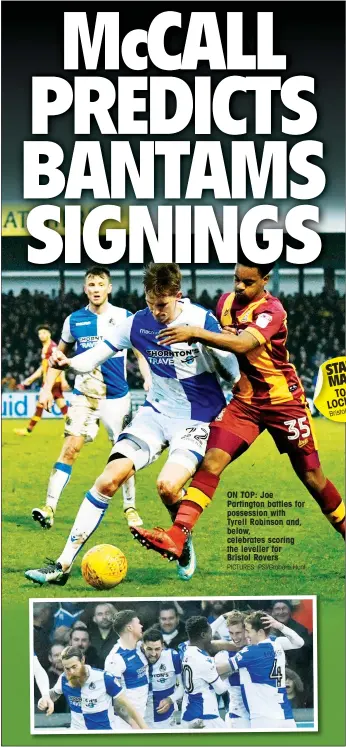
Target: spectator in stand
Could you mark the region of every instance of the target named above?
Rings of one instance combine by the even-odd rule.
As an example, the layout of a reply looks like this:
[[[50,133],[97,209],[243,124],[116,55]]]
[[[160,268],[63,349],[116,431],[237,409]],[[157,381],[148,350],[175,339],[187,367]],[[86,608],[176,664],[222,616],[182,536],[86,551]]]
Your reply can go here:
[[[103,663],[97,653],[96,648],[91,645],[89,632],[85,623],[78,621],[72,627],[70,635],[70,645],[74,647],[79,647],[83,652],[86,664],[94,668],[103,669]]]
[[[95,606],[93,618],[89,626],[91,645],[95,648],[101,664],[101,668],[103,668],[105,660],[111,650],[118,640],[119,636],[115,631],[113,627],[114,620],[117,610],[111,603],[100,603]]]
[[[294,671],[292,669],[286,668],[286,685],[287,697],[290,702],[292,709],[303,708],[306,706],[306,699],[304,693],[304,685],[302,680],[298,674]]]
[[[172,648],[178,651],[179,644],[187,640],[187,633],[184,625],[180,618],[174,602],[166,602],[161,605],[159,615],[159,626],[162,633],[165,644],[167,648]]]
[[[70,639],[71,627],[65,625],[61,625],[54,629],[52,636],[52,641],[63,646],[64,647],[69,644]]]
[[[291,295],[279,294],[288,314],[289,332],[288,347],[291,359],[304,381],[309,396],[313,395],[313,380],[320,362],[336,355],[343,355],[345,350],[344,297],[335,291],[317,294]],[[3,315],[2,365],[4,371],[19,382],[30,376],[39,363],[35,346],[35,326],[45,318],[51,325],[53,338],[59,335],[64,318],[83,304],[83,298],[72,291],[57,299],[40,292],[30,293],[26,288],[17,296],[10,292],[2,295]],[[134,312],[145,307],[145,298],[136,292],[128,293],[120,287],[110,300],[116,305],[127,308]],[[223,291],[228,288],[222,288],[212,299],[207,290],[203,291],[197,300],[201,305],[214,311],[218,299]],[[130,388],[141,387],[141,380],[130,353],[128,376]],[[72,384],[73,375],[69,372],[67,378]]]
[[[51,605],[48,603],[35,602],[33,605],[34,645],[34,650],[43,668],[47,670],[49,666],[48,652],[50,647],[49,633],[51,628],[51,620],[52,612]]]
[[[8,372],[5,377],[1,380],[2,391],[5,392],[11,392],[15,390],[17,386],[16,378],[9,372]]]

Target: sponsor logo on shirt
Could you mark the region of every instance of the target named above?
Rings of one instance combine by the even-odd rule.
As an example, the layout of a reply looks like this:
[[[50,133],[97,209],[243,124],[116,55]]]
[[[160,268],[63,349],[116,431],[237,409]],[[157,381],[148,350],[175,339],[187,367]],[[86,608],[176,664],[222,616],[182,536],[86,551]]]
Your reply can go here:
[[[71,695],[69,693],[68,698],[69,702],[73,705],[77,706],[81,706],[82,702],[82,700],[81,696],[77,696]]]
[[[148,360],[152,365],[160,365],[173,366],[177,360],[184,364],[191,365],[199,355],[198,349],[175,350],[158,349],[160,350],[147,350]]]
[[[85,697],[83,701],[83,705],[88,708],[92,709],[93,708],[97,705],[97,698],[94,699]]]
[[[156,335],[156,332],[153,330],[149,330],[142,328],[140,330],[140,334],[152,335]]]
[[[259,315],[256,320],[255,324],[261,328],[266,328],[268,325],[272,320],[272,315],[264,312]]]
[[[76,326],[86,326],[91,324],[91,322],[90,321],[86,321],[84,322],[75,322]]]

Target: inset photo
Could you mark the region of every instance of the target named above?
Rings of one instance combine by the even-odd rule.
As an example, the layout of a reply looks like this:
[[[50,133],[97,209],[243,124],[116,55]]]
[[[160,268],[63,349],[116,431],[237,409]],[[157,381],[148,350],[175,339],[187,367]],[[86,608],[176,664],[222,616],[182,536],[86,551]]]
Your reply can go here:
[[[139,598],[116,601],[107,598],[30,600],[30,660],[31,734],[78,734],[96,730],[100,733],[146,730],[163,732],[199,730],[208,731],[318,731],[317,698],[317,641],[316,596],[294,596],[288,597],[200,597],[155,599]]]

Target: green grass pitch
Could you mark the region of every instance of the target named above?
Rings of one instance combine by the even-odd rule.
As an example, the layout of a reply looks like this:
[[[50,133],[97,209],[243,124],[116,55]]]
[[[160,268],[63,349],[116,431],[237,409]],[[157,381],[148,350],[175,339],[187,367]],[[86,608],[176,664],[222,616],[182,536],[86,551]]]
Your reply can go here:
[[[198,561],[198,569],[190,583],[181,582],[176,575],[175,563],[169,563],[158,555],[143,548],[132,538],[122,513],[122,497],[120,492],[115,496],[104,520],[84,549],[105,542],[119,546],[127,556],[129,568],[127,578],[117,587],[107,592],[97,591],[87,586],[81,575],[80,566],[83,550],[78,557],[68,584],[64,587],[33,585],[24,578],[24,570],[41,566],[47,557],[55,558],[60,554],[85,491],[89,489],[107,461],[110,446],[103,428],[94,443],[84,447],[74,467],[71,480],[61,497],[53,529],[45,531],[31,520],[31,508],[44,503],[47,482],[51,467],[58,457],[62,442],[63,421],[42,420],[30,438],[17,437],[12,428],[24,425],[23,421],[5,420],[3,424],[3,596],[5,602],[23,601],[31,597],[118,597],[211,596],[256,595],[268,597],[272,595],[317,594],[325,599],[336,601],[342,595],[343,555],[343,541],[322,516],[318,507],[295,476],[286,456],[280,457],[271,438],[265,432],[245,454],[225,471],[212,504],[201,518],[193,535]],[[260,568],[233,570],[227,569],[227,491],[238,491],[238,500],[242,491],[273,492],[275,500],[305,501],[305,507],[287,512],[287,518],[300,520],[300,526],[251,528],[250,534],[254,536],[290,536],[295,538],[295,545],[283,545],[280,562],[266,570]],[[321,460],[326,474],[343,493],[345,431],[343,426],[318,418],[315,423],[320,449]],[[165,456],[137,475],[137,505],[146,526],[169,526],[168,516],[156,493],[155,480],[164,461]],[[299,570],[281,569],[282,564],[305,566]]]

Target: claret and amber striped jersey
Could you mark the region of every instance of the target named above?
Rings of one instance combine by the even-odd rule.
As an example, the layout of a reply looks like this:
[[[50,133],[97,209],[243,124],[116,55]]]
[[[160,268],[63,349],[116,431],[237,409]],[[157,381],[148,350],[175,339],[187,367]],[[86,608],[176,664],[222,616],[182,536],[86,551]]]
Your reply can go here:
[[[42,347],[41,358],[42,378],[44,383],[46,378],[49,365],[49,359],[57,345],[52,339],[47,346],[45,343]],[[60,373],[57,378],[55,383],[60,383],[62,377]]]
[[[241,378],[234,390],[235,397],[247,404],[262,405],[278,404],[303,398],[304,391],[294,366],[289,360],[289,354],[286,347],[287,335],[287,314],[280,301],[268,292],[259,300],[251,302],[245,306],[239,303],[234,292],[223,294],[218,301],[216,313],[222,327],[229,326],[235,327],[238,333],[244,330],[251,332],[261,344],[247,353],[238,356]]]

